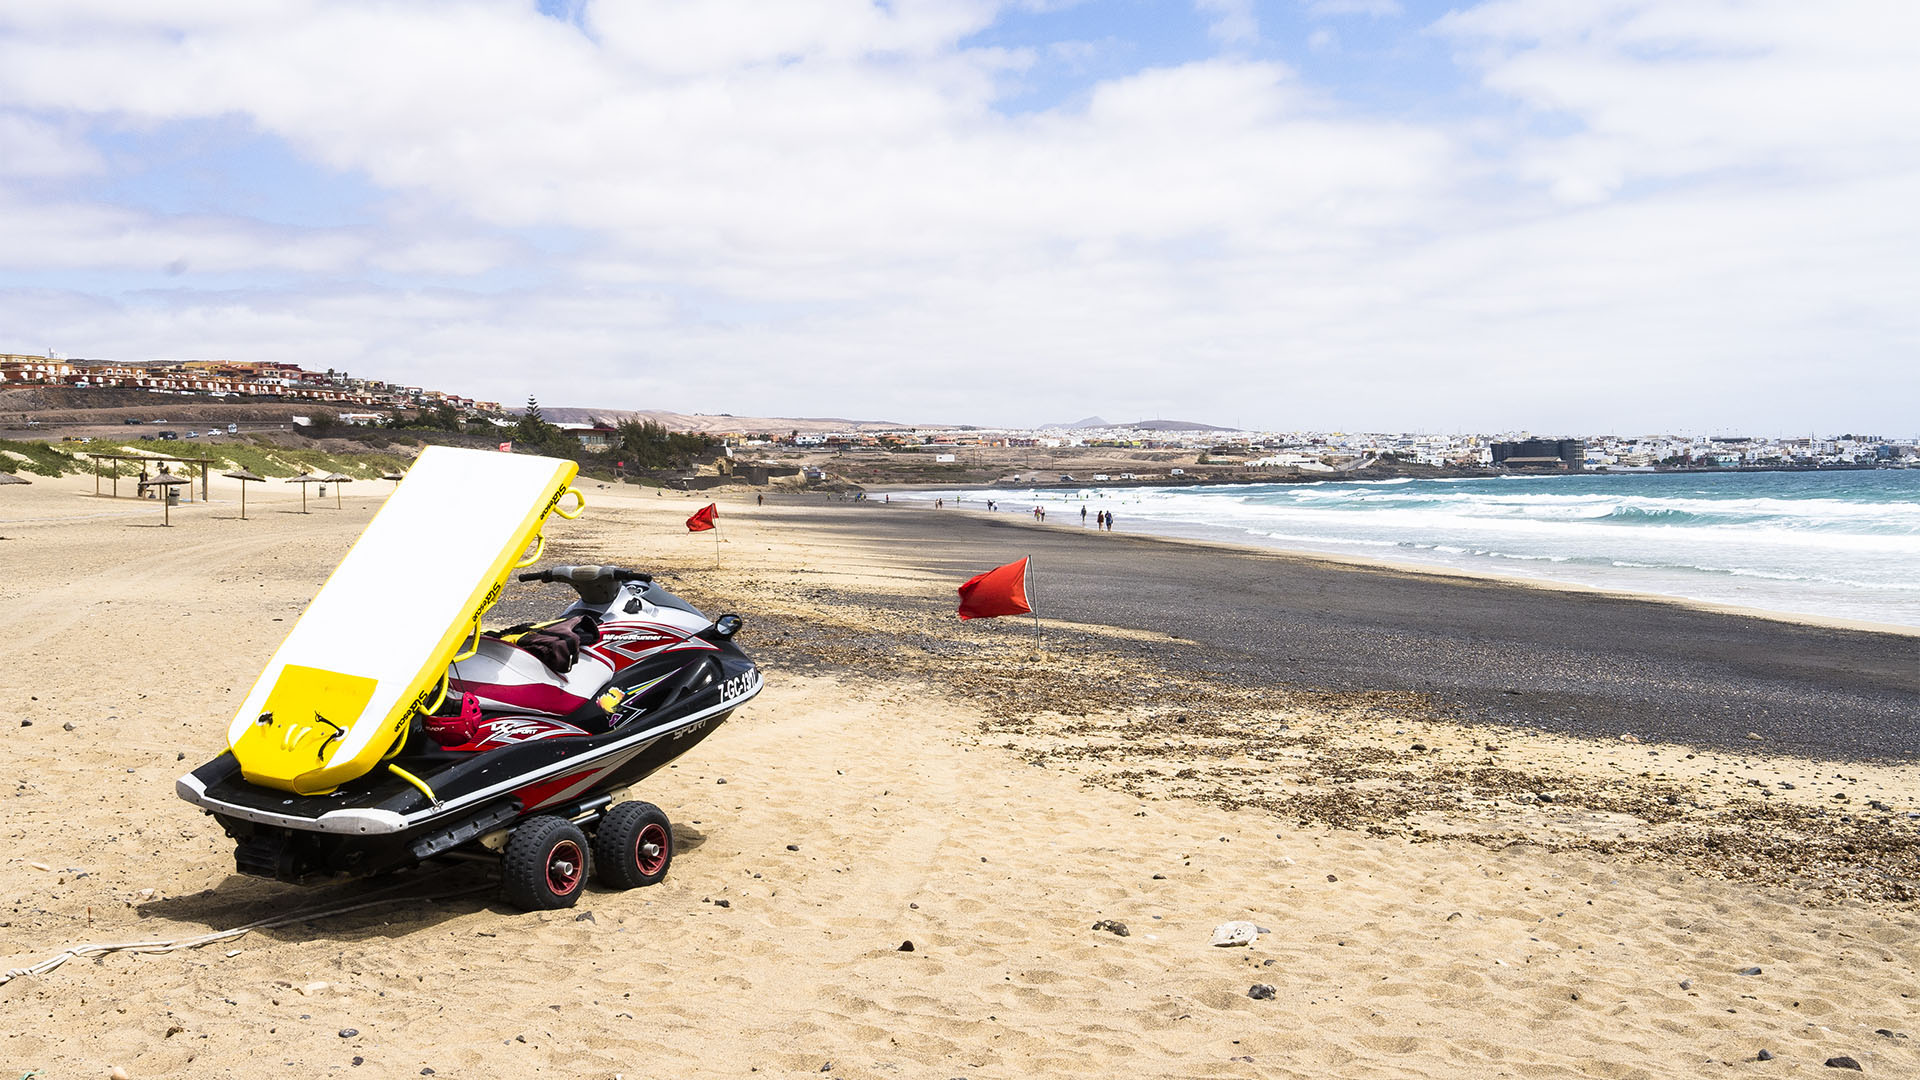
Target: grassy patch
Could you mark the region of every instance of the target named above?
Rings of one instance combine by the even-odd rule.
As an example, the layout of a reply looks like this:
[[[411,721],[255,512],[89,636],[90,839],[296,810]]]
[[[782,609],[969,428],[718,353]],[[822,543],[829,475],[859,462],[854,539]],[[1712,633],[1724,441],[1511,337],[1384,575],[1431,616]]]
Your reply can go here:
[[[53,477],[57,477],[70,472],[82,471],[82,466],[73,455],[44,442],[26,442],[0,439],[0,471],[11,473],[24,472]]]
[[[200,444],[189,441],[139,440],[116,445],[110,449],[94,444],[100,453],[131,452],[212,459],[216,473],[241,468],[269,478],[286,478],[308,473],[339,473],[362,480],[377,479],[387,473],[403,471],[411,465],[411,459],[402,455],[372,451],[339,453],[307,448],[293,448],[271,443],[227,442]]]

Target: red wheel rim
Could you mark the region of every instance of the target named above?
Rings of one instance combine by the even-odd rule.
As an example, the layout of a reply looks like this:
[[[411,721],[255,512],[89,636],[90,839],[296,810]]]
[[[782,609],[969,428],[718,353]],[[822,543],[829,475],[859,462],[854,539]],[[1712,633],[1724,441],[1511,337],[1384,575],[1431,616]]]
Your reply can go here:
[[[671,841],[667,829],[658,823],[649,823],[639,832],[635,842],[635,861],[641,873],[646,876],[654,876],[664,869],[668,861]]]
[[[557,843],[550,849],[547,859],[547,879],[550,890],[557,896],[569,895],[579,887],[583,874],[585,861],[580,846],[568,838]]]

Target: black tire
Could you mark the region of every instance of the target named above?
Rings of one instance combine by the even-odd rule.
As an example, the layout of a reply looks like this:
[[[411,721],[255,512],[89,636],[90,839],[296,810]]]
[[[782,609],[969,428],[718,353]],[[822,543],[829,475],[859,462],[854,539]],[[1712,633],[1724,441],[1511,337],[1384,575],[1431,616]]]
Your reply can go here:
[[[673,854],[672,830],[668,817],[660,808],[650,803],[634,801],[615,805],[601,819],[594,841],[595,869],[600,882],[612,888],[627,889],[655,884],[666,876]]]
[[[583,892],[590,867],[589,845],[583,830],[564,818],[544,815],[529,818],[513,829],[503,854],[503,895],[508,902],[525,910],[553,910],[572,906]]]

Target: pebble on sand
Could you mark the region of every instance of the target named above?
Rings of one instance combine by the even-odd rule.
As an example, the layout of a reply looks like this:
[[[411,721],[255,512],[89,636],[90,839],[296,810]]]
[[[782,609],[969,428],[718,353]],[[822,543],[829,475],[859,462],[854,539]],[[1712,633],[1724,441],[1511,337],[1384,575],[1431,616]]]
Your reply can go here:
[[[911,952],[915,951],[915,947],[911,940],[904,940],[896,951],[907,952]]]
[[[1762,1061],[1772,1060],[1775,1056],[1768,1050],[1764,1048],[1758,1051],[1755,1060]]]
[[[1126,923],[1115,920],[1101,920],[1093,923],[1091,929],[1098,931],[1104,930],[1121,937],[1131,936]]]
[[[338,1036],[343,1039],[349,1039],[359,1035],[358,1029],[349,1027],[338,1030]]]
[[[1763,974],[1762,967],[1754,966],[1739,970],[1738,974],[1744,976],[1755,976]]]
[[[108,1075],[110,1080],[130,1080],[130,1074],[124,1067],[116,1065],[111,1068]]]
[[[1217,947],[1241,947],[1250,946],[1258,936],[1258,927],[1250,921],[1232,921],[1216,927],[1208,944]]]
[[[1847,1069],[1858,1071],[1863,1071],[1862,1065],[1849,1056],[1841,1055],[1828,1058],[1824,1063],[1826,1067],[1832,1068]]]
[[[1276,989],[1272,984],[1256,983],[1251,986],[1247,993],[1248,997],[1257,1000],[1272,1000],[1276,994]]]

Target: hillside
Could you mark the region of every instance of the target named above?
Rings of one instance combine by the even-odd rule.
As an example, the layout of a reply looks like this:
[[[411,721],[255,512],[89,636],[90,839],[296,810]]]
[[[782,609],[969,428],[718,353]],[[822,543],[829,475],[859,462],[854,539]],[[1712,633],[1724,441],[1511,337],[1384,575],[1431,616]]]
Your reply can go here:
[[[763,417],[680,413],[660,410],[632,410],[541,406],[541,414],[550,422],[583,423],[596,419],[613,425],[625,420],[653,421],[675,431],[707,433],[732,432],[799,432],[810,433],[901,430],[910,426],[902,422],[809,417]],[[919,427],[940,428],[950,426],[923,423]]]

